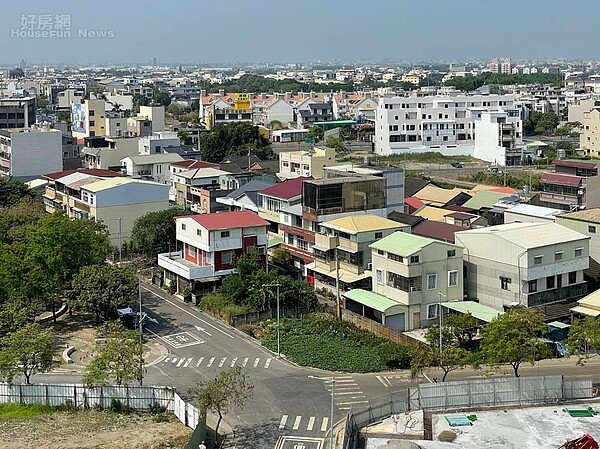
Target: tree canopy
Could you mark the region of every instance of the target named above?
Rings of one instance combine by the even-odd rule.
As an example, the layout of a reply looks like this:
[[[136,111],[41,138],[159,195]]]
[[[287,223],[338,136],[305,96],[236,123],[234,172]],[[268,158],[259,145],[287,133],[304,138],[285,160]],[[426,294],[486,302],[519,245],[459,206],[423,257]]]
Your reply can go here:
[[[175,251],[176,245],[176,233],[174,217],[179,216],[192,214],[191,211],[175,208],[170,208],[164,210],[148,213],[135,220],[132,230],[131,237],[131,244],[135,251],[142,253],[148,257],[155,259],[159,253],[165,253],[171,251]]]
[[[199,146],[204,161],[220,163],[228,157],[246,156],[249,151],[261,159],[269,159],[273,157],[273,153],[269,141],[265,137],[260,134],[258,127],[246,122],[236,122],[229,124],[219,124],[213,127],[210,131],[199,136]]]
[[[482,349],[485,355],[486,363],[491,365],[510,364],[513,369],[515,377],[519,377],[519,369],[522,363],[528,362],[533,365],[536,359],[541,359],[550,355],[550,351],[547,345],[538,338],[545,336],[547,327],[540,312],[530,309],[512,309],[492,321],[483,329],[483,338]]]
[[[445,82],[445,85],[453,86],[462,91],[473,91],[485,85],[503,85],[526,84],[560,84],[563,79],[557,79],[556,74],[546,74],[540,73],[529,75],[496,74],[486,72],[475,76],[455,77]]]
[[[24,198],[34,198],[38,195],[34,191],[30,190],[26,184],[20,181],[10,178],[4,177],[0,177],[0,208],[3,208],[11,206],[15,204]]]
[[[73,306],[78,309],[94,313],[96,325],[100,324],[101,319],[108,320],[115,318],[117,307],[126,305],[137,292],[138,288],[138,283],[135,272],[130,267],[118,265],[103,264],[82,267],[72,280],[72,286]]]
[[[142,374],[140,360],[141,351],[138,332],[134,330],[126,330],[118,320],[104,324],[98,332],[105,338],[97,341],[97,352],[91,362],[87,367],[82,380],[86,385],[95,386],[103,386],[112,381],[117,385],[128,385],[132,382],[140,379]]]
[[[600,321],[595,317],[587,317],[583,319],[578,319],[573,322],[570,328],[567,340],[567,344],[569,349],[569,354],[576,355],[579,359],[577,364],[583,364],[589,359],[592,354],[600,355]]]
[[[223,416],[230,412],[234,408],[243,408],[247,401],[252,397],[254,386],[247,373],[243,372],[240,367],[235,367],[220,373],[211,381],[199,380],[195,393],[200,412],[205,416],[210,411],[218,415],[217,423],[214,430],[218,437],[218,432]],[[218,447],[220,447],[219,441],[216,441]]]

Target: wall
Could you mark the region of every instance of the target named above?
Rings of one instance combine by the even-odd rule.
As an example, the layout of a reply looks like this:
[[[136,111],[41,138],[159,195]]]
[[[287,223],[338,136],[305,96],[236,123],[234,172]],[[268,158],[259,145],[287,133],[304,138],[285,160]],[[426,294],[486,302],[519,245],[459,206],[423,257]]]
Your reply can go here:
[[[163,106],[140,106],[140,111],[138,115],[147,118],[152,121],[152,133],[164,131],[165,129],[165,110]]]
[[[63,167],[62,148],[62,133],[57,130],[52,130],[48,131],[38,131],[11,133],[11,173],[14,178],[31,178],[39,176],[44,173],[48,173],[61,171]]]

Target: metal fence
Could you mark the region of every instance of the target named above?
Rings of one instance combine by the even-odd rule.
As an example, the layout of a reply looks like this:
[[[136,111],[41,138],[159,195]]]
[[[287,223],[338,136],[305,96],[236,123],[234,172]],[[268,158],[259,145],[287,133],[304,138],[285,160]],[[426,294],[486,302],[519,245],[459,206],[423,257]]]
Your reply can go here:
[[[135,410],[145,411],[149,410],[151,406],[160,405],[171,411],[173,410],[174,389],[166,387],[148,386],[101,386],[88,387],[82,384],[36,384],[28,385],[0,383],[0,403],[15,403],[31,405],[36,404],[51,406],[59,406],[67,404],[75,407],[86,408],[109,408],[113,399],[118,400],[125,406]]]
[[[566,380],[561,376],[538,376],[540,377],[499,378],[429,384],[422,384],[414,388],[409,388],[407,394],[399,392],[391,396],[389,401],[357,411],[352,410],[347,414],[342,449],[357,449],[361,428],[376,423],[393,415],[403,413],[407,410],[438,410],[480,408],[504,405],[527,405],[562,402],[593,397],[592,379],[574,380]]]
[[[411,409],[440,410],[499,406],[504,405],[519,405],[553,403],[568,400],[592,397],[592,380],[581,380],[565,381],[562,376],[537,376],[535,377],[498,378],[428,384],[424,384],[410,390],[409,399]]]
[[[276,309],[270,309],[262,311],[252,312],[231,316],[229,324],[235,327],[245,324],[249,324],[266,319],[276,319],[277,315]],[[296,318],[304,314],[311,312],[309,308],[302,306],[282,307],[280,309],[280,317],[294,317]]]

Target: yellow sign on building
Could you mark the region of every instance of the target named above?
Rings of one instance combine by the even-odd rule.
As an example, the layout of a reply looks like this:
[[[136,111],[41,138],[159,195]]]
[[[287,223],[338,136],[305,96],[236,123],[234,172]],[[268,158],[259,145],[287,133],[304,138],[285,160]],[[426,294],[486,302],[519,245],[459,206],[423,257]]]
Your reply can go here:
[[[234,108],[237,109],[250,109],[250,95],[247,93],[236,93],[234,96]]]

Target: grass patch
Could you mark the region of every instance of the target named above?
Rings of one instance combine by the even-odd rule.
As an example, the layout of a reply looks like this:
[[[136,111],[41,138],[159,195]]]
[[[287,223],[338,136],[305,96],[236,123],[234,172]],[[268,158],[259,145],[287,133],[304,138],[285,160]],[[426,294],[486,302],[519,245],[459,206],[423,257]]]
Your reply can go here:
[[[410,367],[411,356],[410,348],[378,337],[347,322],[341,321],[328,314],[314,313],[306,316],[302,319],[285,318],[282,322],[282,327],[280,333],[280,350],[290,360],[301,365],[333,371],[353,372],[360,373],[376,372],[400,368],[406,369]],[[261,342],[271,350],[277,351],[277,334],[274,320],[267,320],[261,323]]]
[[[29,419],[56,412],[58,409],[54,407],[42,405],[26,405],[11,403],[0,404],[0,420],[23,419]]]

